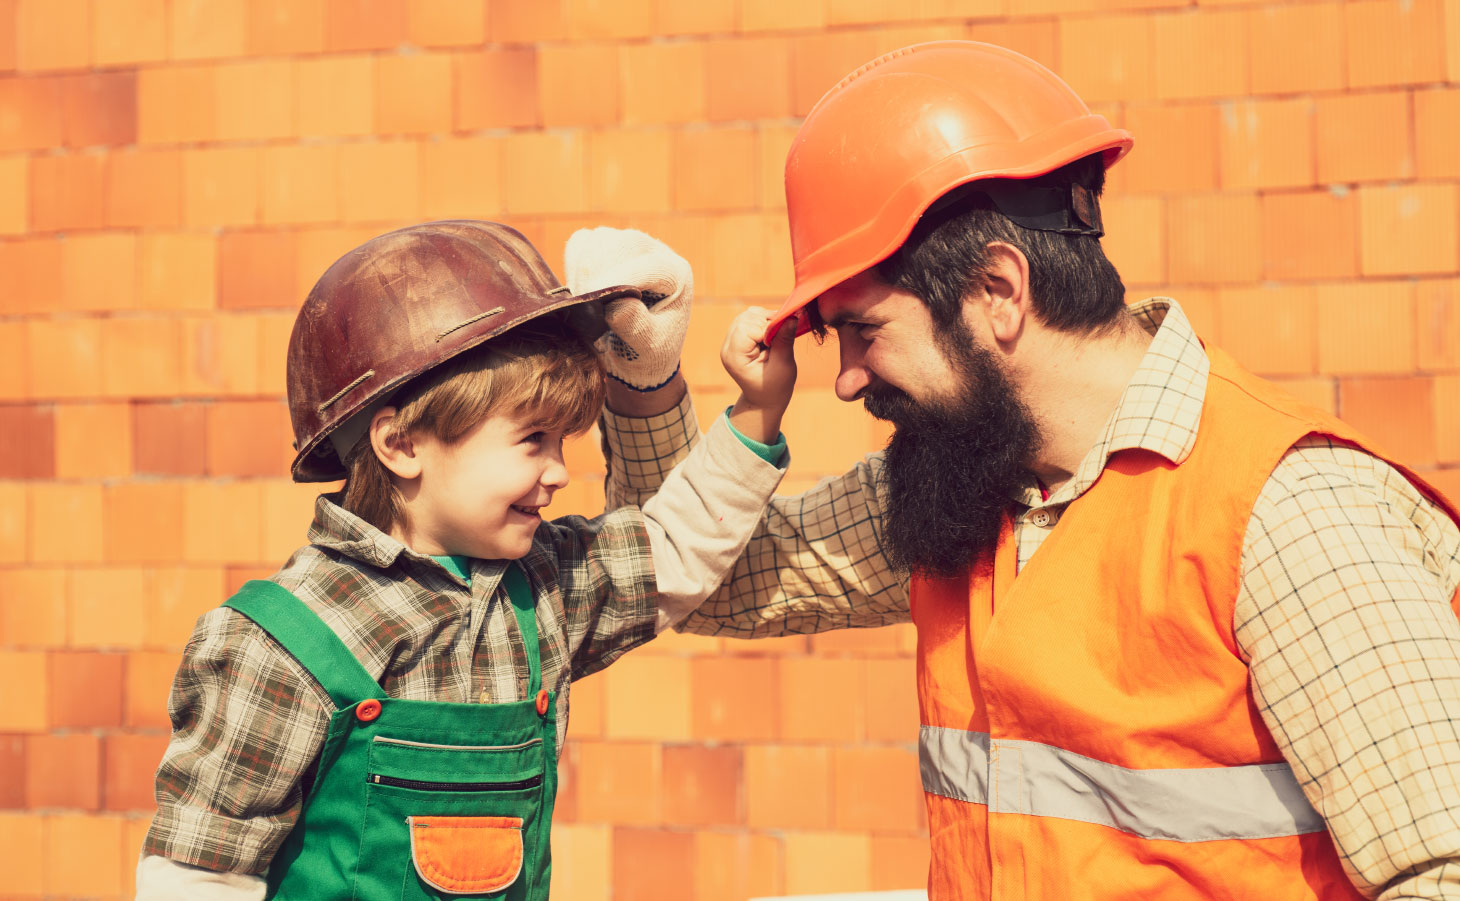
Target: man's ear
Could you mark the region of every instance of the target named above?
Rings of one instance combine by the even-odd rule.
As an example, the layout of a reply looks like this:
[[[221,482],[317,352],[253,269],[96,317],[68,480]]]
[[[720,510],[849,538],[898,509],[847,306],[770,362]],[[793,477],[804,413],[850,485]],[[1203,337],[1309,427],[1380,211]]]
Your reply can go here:
[[[1027,321],[1032,315],[1032,302],[1029,289],[1029,266],[1027,258],[1021,250],[1009,243],[998,241],[986,245],[988,267],[984,274],[988,322],[994,339],[1001,343],[1013,342],[1019,337]]]
[[[409,436],[395,434],[394,425],[397,409],[392,406],[384,406],[374,413],[369,426],[368,436],[377,459],[394,475],[400,479],[411,480],[420,477],[422,467],[420,459]]]

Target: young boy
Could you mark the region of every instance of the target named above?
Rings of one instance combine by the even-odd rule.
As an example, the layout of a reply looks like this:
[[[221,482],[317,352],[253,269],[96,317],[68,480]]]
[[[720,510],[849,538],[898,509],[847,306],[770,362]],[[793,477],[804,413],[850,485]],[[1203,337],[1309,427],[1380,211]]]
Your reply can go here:
[[[174,733],[157,775],[158,808],[138,867],[138,897],[191,899],[488,897],[536,901],[549,897],[549,830],[571,681],[601,669],[688,613],[713,590],[741,551],[783,471],[779,423],[795,379],[790,340],[760,347],[765,311],[736,320],[721,356],[742,397],[651,502],[597,517],[543,521],[542,510],[566,483],[562,439],[590,428],[604,401],[604,366],[589,339],[607,323],[608,374],[635,390],[656,389],[673,377],[638,337],[684,332],[691,290],[688,266],[664,246],[639,233],[599,228],[576,237],[579,259],[642,262],[640,283],[570,296],[521,234],[494,223],[458,221],[414,226],[376,238],[342,258],[320,279],[299,313],[289,347],[288,393],[298,452],[291,470],[299,482],[347,478],[342,492],[319,497],[308,541],[270,580],[250,582],[224,606],[200,618],[175,680],[169,704]]]

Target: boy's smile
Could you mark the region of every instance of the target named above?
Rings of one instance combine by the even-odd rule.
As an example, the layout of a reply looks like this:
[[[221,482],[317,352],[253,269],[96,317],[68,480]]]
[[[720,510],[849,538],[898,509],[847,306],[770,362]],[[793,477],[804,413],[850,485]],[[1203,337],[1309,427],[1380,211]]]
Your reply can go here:
[[[491,416],[460,440],[449,445],[429,435],[412,436],[411,445],[420,470],[417,478],[399,481],[409,521],[391,532],[418,553],[433,555],[459,555],[487,559],[518,559],[527,553],[546,507],[556,491],[569,483],[563,456],[563,431],[546,429],[520,416]]]

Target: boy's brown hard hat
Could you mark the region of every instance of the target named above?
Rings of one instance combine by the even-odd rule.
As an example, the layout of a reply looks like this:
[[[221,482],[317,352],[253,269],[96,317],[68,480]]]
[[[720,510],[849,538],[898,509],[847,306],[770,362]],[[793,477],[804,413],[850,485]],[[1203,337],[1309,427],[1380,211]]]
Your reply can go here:
[[[345,469],[328,437],[333,430],[420,374],[526,321],[566,308],[565,321],[591,340],[604,330],[600,301],[641,294],[635,287],[619,286],[575,296],[562,286],[536,249],[518,231],[498,223],[454,219],[411,226],[376,237],[344,255],[328,269],[311,290],[296,319],[287,350],[287,392],[297,454],[290,469],[295,482],[327,481],[345,477]]]

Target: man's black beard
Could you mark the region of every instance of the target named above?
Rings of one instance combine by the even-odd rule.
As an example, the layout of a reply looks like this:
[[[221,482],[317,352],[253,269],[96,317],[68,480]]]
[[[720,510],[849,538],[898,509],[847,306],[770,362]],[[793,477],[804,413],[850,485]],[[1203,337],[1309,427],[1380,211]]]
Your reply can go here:
[[[991,352],[965,331],[938,342],[960,380],[959,392],[955,398],[919,403],[897,388],[882,383],[863,392],[865,408],[875,417],[892,422],[896,429],[886,448],[882,479],[885,490],[882,544],[884,554],[895,569],[943,577],[956,575],[996,546],[1002,513],[1009,505],[1012,493],[1028,480],[1027,465],[1039,442],[1039,429]]]

